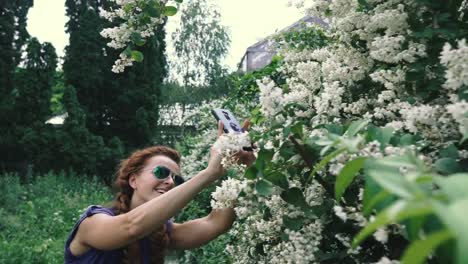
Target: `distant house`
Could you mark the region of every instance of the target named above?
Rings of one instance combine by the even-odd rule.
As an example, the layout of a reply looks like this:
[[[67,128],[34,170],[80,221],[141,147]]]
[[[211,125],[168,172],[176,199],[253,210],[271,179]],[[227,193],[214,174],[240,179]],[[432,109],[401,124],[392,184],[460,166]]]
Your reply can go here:
[[[264,67],[270,63],[273,57],[276,53],[274,39],[270,36],[269,36],[247,48],[247,49],[240,62],[238,68],[238,72],[247,73]],[[309,26],[313,24],[319,25],[323,27],[327,27],[327,24],[321,19],[317,17],[306,16],[293,24],[285,28],[278,32],[279,33],[288,31],[292,29],[300,28],[305,26]]]
[[[45,123],[48,124],[57,125],[55,126],[63,125],[63,124],[65,120],[68,116],[68,113],[65,113],[60,115],[54,116],[46,121]]]

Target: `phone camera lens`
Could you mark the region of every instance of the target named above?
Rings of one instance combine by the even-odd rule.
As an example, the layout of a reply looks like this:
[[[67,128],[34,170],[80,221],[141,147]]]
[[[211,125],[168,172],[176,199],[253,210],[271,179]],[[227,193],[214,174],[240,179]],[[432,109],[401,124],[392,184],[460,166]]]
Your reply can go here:
[[[230,120],[229,114],[225,111],[222,111],[223,114],[227,120]]]
[[[239,127],[235,124],[231,122],[230,125],[230,126],[233,130],[238,132],[239,131],[240,131]]]

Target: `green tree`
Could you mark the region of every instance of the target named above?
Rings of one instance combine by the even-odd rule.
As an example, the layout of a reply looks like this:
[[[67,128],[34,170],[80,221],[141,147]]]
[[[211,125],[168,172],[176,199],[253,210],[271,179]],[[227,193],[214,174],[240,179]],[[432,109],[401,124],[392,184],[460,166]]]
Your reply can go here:
[[[15,68],[19,64],[21,57],[21,50],[29,35],[26,30],[27,13],[29,9],[33,4],[33,0],[13,0],[9,1],[0,1],[0,49],[1,47],[0,56],[0,93],[2,97],[10,93],[13,88],[13,76]]]
[[[0,1],[0,97],[0,129],[2,132],[0,139],[0,168],[9,170],[24,167],[17,158],[22,156],[17,153],[18,134],[16,128],[17,118],[14,102],[18,91],[15,87],[15,69],[20,64],[23,48],[29,36],[26,30],[26,25],[27,13],[29,9],[33,4],[32,0],[13,0],[11,1]]]
[[[207,86],[214,85],[220,77],[224,75],[226,71],[223,67],[221,62],[229,49],[230,39],[227,28],[220,23],[220,14],[215,3],[209,0],[194,0],[189,2],[181,9],[181,15],[180,24],[172,36],[176,57],[171,65],[176,75],[174,79],[181,79],[184,86]]]
[[[62,101],[65,88],[64,77],[63,71],[56,71],[54,77],[54,84],[52,87],[52,95],[50,101],[51,105],[50,110],[53,115],[59,115],[64,113],[65,112],[64,107]]]
[[[57,56],[54,47],[49,43],[41,44],[36,38],[32,38],[29,42],[26,50],[27,56],[23,62],[24,68],[18,68],[15,77],[16,90],[14,106],[17,117],[17,125],[28,126],[37,121],[44,123],[50,115],[50,101],[56,66],[57,66]]]

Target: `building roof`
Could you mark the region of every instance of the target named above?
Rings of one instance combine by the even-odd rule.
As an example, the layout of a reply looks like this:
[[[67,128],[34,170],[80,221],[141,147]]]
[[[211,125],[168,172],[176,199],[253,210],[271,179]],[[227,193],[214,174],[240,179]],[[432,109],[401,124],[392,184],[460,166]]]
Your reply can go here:
[[[328,27],[328,24],[324,22],[321,18],[310,16],[306,16],[289,26],[275,33],[270,35],[250,46],[246,50],[239,64],[238,70],[241,70],[248,54],[252,54],[255,53],[258,57],[264,57],[260,59],[264,64],[267,60],[264,58],[269,56],[270,61],[273,56],[274,56],[276,52],[273,48],[274,41],[272,37],[278,34],[289,31],[293,29],[300,28],[306,25],[316,24],[326,28]],[[245,69],[248,71],[251,69]]]

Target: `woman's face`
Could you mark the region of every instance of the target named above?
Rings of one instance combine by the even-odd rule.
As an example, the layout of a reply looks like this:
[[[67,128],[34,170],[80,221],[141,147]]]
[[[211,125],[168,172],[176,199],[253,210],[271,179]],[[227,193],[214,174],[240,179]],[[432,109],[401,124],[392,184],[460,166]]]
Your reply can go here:
[[[130,178],[130,184],[134,191],[132,198],[132,207],[135,207],[161,195],[170,190],[174,187],[174,183],[172,177],[168,177],[163,180],[159,180],[154,176],[153,171],[156,166],[163,166],[169,168],[172,172],[176,174],[180,174],[180,169],[176,162],[171,159],[167,157],[162,155],[157,155],[159,156],[154,156],[148,160],[146,162],[145,166],[138,175],[132,175]]]

